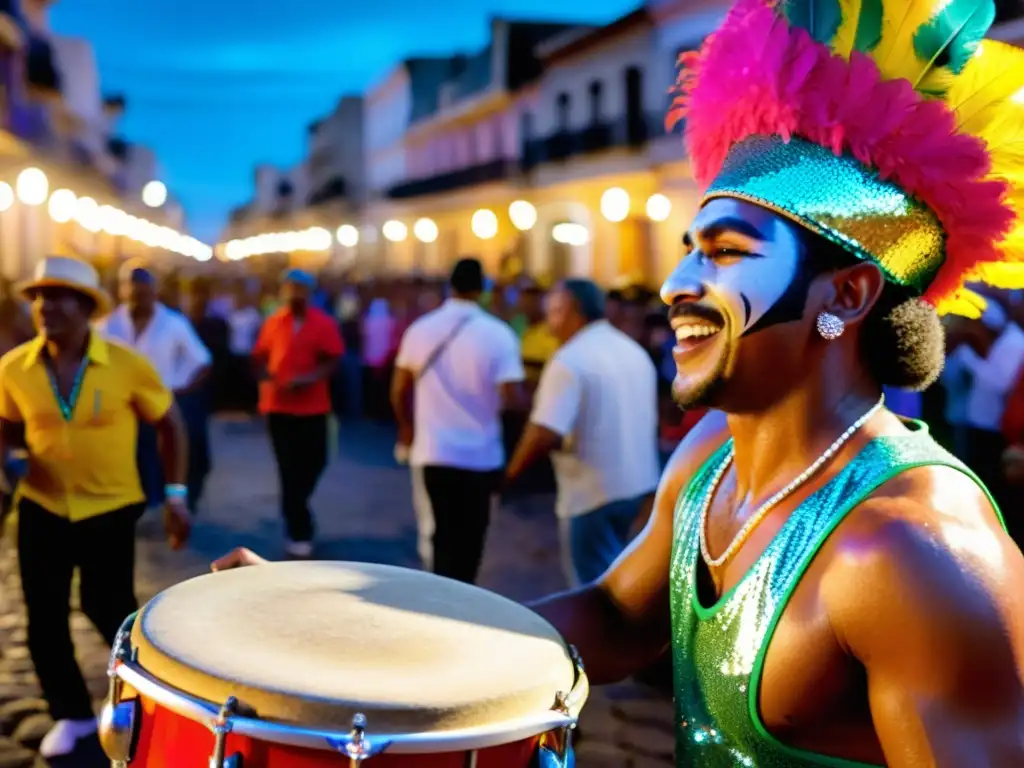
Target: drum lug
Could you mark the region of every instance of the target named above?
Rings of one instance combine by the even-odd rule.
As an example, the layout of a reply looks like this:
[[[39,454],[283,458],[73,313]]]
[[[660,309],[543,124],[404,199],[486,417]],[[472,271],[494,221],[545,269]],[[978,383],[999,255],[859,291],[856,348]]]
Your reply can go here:
[[[241,768],[241,756],[237,754],[233,755],[229,758],[225,758],[227,735],[231,732],[232,726],[231,719],[238,712],[239,704],[237,699],[233,696],[228,698],[222,707],[212,727],[215,737],[214,751],[209,760],[209,768]]]
[[[123,700],[124,683],[117,674],[118,666],[131,658],[130,633],[136,614],[132,614],[123,623],[114,641],[108,668],[108,693],[100,713],[98,727],[98,736],[102,749],[116,767],[123,768],[132,762],[136,743],[136,729],[139,705],[138,699]]]
[[[542,765],[553,758],[556,766],[566,766],[568,758],[571,752],[571,731],[574,726],[570,725],[555,729],[542,735],[540,743],[541,761]],[[556,693],[553,710],[568,716],[570,712],[567,702],[569,694],[560,691]]]
[[[98,728],[98,735],[103,751],[114,764],[122,767],[130,764],[133,759],[136,740],[136,727],[139,703],[137,699],[116,702],[108,697],[100,712]]]
[[[362,761],[380,754],[390,745],[390,741],[383,741],[371,740],[366,734],[367,719],[364,714],[358,713],[353,717],[351,730],[347,739],[336,739],[328,738],[328,742],[333,749],[348,756],[350,768],[357,768]]]

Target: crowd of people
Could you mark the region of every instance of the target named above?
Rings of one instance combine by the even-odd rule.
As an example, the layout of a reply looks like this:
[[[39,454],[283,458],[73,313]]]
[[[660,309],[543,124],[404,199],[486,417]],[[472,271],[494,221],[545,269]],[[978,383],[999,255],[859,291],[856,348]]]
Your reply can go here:
[[[44,371],[9,361],[41,354],[26,301],[35,298],[35,324],[70,352],[65,366],[55,346],[50,381],[65,418],[65,450],[53,453],[49,470],[32,469],[21,481],[19,544],[33,658],[57,726],[43,743],[44,754],[64,754],[95,725],[66,627],[67,595],[74,566],[82,570],[82,608],[109,641],[134,603],[132,584],[134,525],[145,509],[162,505],[173,546],[185,543],[189,517],[200,510],[205,479],[218,463],[210,453],[209,418],[219,412],[263,416],[278,466],[286,551],[291,557],[308,558],[315,552],[315,515],[308,503],[328,462],[337,422],[364,419],[396,423],[396,460],[411,465],[420,554],[424,567],[464,582],[476,581],[494,500],[522,493],[555,491],[566,577],[573,584],[588,584],[603,574],[648,520],[662,467],[673,447],[706,412],[701,406],[681,411],[672,399],[676,337],[660,298],[640,287],[604,292],[588,279],[566,279],[546,288],[526,277],[501,286],[488,281],[478,260],[459,260],[447,282],[400,278],[356,284],[290,269],[273,279],[208,277],[186,283],[139,261],[123,265],[114,287],[121,303],[111,303],[86,264],[52,257],[29,289],[9,290],[0,305],[0,333],[10,353],[0,373],[0,419],[14,424],[47,393]],[[1024,302],[1017,293],[991,291],[982,317],[947,322],[948,365],[940,381],[922,393],[887,389],[889,407],[906,417],[923,418],[946,446],[975,470],[1004,510],[1012,533],[1024,484]],[[91,379],[94,414],[111,433],[103,467],[80,470],[101,486],[105,508],[71,508],[57,491],[58,463],[86,439],[105,438],[95,428],[66,437],[80,399],[86,362],[108,359],[124,394],[106,394],[132,407],[102,418],[101,392],[115,385]],[[134,455],[145,500],[132,495],[134,466],[112,465],[133,434],[124,420],[138,421]],[[107,556],[93,561],[81,553],[78,543],[104,537]],[[6,438],[5,446],[52,441],[52,435],[31,431]],[[26,471],[11,458],[6,473],[14,482]],[[136,357],[117,357],[124,346],[136,350]]]

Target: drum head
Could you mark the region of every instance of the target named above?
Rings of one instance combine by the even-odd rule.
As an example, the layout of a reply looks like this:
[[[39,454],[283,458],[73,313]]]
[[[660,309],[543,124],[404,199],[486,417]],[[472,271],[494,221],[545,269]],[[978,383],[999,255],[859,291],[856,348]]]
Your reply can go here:
[[[356,711],[366,714],[370,734],[422,733],[491,725],[551,710],[557,692],[571,690],[575,671],[563,641],[551,625],[525,607],[485,590],[418,571],[376,564],[297,562],[262,565],[200,576],[167,589],[143,608],[131,634],[140,666],[167,685],[220,706],[231,695],[256,710],[259,717],[309,727],[348,729]]]

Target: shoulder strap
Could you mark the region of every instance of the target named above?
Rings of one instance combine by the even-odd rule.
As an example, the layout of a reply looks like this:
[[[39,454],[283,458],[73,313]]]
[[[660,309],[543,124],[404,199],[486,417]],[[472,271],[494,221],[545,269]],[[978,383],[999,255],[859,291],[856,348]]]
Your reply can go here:
[[[460,319],[445,338],[436,346],[416,375],[416,380],[420,379],[428,373],[440,356],[461,331],[472,319],[472,313]]]

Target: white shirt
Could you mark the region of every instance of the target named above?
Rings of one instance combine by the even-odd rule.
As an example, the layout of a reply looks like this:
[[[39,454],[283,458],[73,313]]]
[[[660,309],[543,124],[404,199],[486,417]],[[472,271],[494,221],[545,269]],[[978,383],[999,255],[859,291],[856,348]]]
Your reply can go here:
[[[231,354],[243,356],[250,354],[262,324],[262,315],[255,307],[246,307],[232,311],[228,319],[229,331],[229,346]]]
[[[518,339],[510,327],[472,302],[451,298],[439,307],[416,320],[403,335],[395,365],[416,374],[414,405],[414,437],[409,463],[414,466],[436,465],[479,471],[500,469],[505,460],[502,438],[500,384],[523,381],[525,376]],[[425,373],[418,375],[432,354],[464,318],[466,321]]]
[[[658,483],[660,467],[657,446],[657,371],[647,352],[637,343],[606,321],[597,321],[580,331],[558,350],[541,375],[531,421],[564,437],[563,450],[552,455],[558,488],[556,512],[560,518],[579,516],[612,502],[639,497],[654,490]]]
[[[1018,382],[1024,367],[1024,331],[1011,321],[992,345],[986,358],[982,360],[973,350],[967,349],[960,358],[973,376],[973,381],[967,401],[967,424],[975,428],[990,431],[1000,431],[1008,395]]]
[[[149,323],[137,337],[128,309],[125,305],[119,306],[99,324],[98,328],[104,335],[128,345],[146,357],[158,372],[165,385],[174,392],[190,384],[197,371],[211,362],[211,354],[199,338],[189,321],[182,315],[158,303]]]

